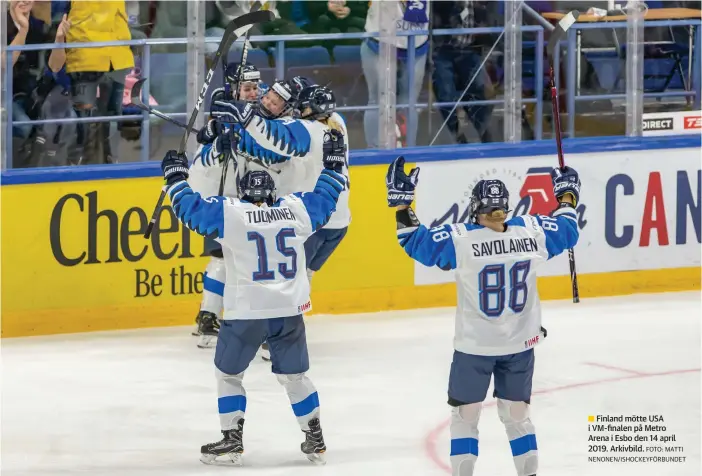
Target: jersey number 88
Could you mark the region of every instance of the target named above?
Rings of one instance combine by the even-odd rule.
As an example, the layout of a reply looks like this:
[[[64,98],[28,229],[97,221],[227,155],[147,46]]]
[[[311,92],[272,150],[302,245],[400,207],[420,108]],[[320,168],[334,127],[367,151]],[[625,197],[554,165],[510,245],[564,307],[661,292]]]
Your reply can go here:
[[[504,312],[506,295],[505,267],[502,263],[498,265],[487,265],[479,272],[479,308],[488,318],[498,318]],[[530,267],[530,260],[526,260],[515,263],[509,270],[509,307],[515,314],[524,311],[528,298],[528,288],[526,282]]]

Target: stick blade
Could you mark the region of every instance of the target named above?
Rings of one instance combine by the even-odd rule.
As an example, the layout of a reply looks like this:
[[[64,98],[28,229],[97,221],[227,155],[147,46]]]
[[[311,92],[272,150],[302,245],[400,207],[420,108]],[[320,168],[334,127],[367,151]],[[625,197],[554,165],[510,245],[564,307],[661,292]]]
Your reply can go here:
[[[576,22],[579,17],[580,11],[574,10],[567,14],[560,20],[551,34],[547,47],[547,53],[549,57],[552,57],[556,46],[561,40],[565,38],[567,30]]]
[[[141,99],[141,92],[143,85],[148,79],[144,78],[140,79],[132,86],[130,99],[131,99],[132,104],[136,105],[140,105],[144,103]]]

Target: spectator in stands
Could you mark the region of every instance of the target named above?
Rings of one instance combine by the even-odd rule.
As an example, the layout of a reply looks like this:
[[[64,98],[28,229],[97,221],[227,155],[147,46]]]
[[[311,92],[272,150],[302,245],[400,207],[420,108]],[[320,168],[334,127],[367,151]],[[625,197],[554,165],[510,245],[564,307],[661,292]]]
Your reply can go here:
[[[485,70],[478,70],[482,62],[482,49],[488,42],[491,47],[491,35],[467,35],[435,36],[433,42],[433,64],[432,79],[434,93],[438,102],[457,102],[471,80],[473,81],[462,101],[479,100],[487,100],[486,90],[491,89],[492,85]],[[436,29],[450,29],[483,27],[490,26],[491,21],[497,17],[497,2],[481,1],[447,1],[434,3],[432,12],[433,18],[432,27]],[[489,129],[489,124],[492,110],[492,106],[464,106],[465,113],[474,126],[482,142],[491,142],[492,138]],[[462,143],[468,142],[465,134],[459,131],[459,122],[456,109],[447,122],[447,127],[457,142]],[[449,116],[453,106],[439,108],[444,120]]]
[[[414,67],[414,80],[415,102],[423,83],[427,52],[429,48],[427,35],[417,35],[415,39],[415,65],[407,65],[407,54],[408,36],[396,36],[395,43],[397,50],[397,81],[396,92],[398,104],[407,104],[409,100],[408,68]],[[394,0],[396,14],[394,19],[382,18],[383,23],[393,21],[398,31],[417,30],[427,30],[430,5],[428,0]],[[380,91],[379,84],[380,77],[379,70],[379,43],[377,39],[371,38],[363,42],[361,49],[362,67],[367,81],[369,96],[369,105],[377,105]],[[379,110],[367,110],[364,116],[364,126],[366,142],[369,148],[377,148],[379,144]],[[373,1],[369,8],[365,26],[365,30],[369,32],[375,32],[380,30],[380,12],[381,4],[392,3],[389,1]],[[406,130],[406,137],[416,137],[416,122],[413,130]]]
[[[66,57],[66,69],[70,76],[74,105],[79,117],[91,117],[103,115],[120,115],[122,111],[122,100],[125,77],[134,66],[133,55],[129,46],[117,46],[115,47],[83,48],[69,48]],[[70,0],[68,19],[73,23],[67,37],[67,43],[122,41],[131,39],[125,4],[125,0]],[[83,123],[79,130],[79,144],[80,156],[77,163],[110,163],[114,162],[110,141],[110,122],[100,123]]]
[[[305,3],[310,21],[308,26],[303,28],[310,33],[320,34],[335,33],[358,33],[364,31],[365,24],[368,11],[368,1],[361,1],[332,0],[325,2],[307,2]],[[361,43],[361,39],[355,40],[340,40],[325,42],[326,46],[332,49],[334,45],[343,44],[356,44]]]
[[[64,91],[66,78],[64,67],[67,55],[62,47],[53,50],[39,51],[12,52],[13,58],[12,121],[67,118],[72,116],[70,101],[66,101]],[[8,4],[7,19],[7,44],[13,46],[52,43],[63,43],[72,25],[64,14],[54,29],[33,15],[34,1],[23,1],[13,0]],[[18,167],[44,165],[45,151],[53,158],[56,154],[56,149],[69,141],[75,131],[74,126],[68,125],[45,124],[34,128],[30,125],[13,126],[13,135],[23,140],[14,165]],[[5,55],[3,51],[2,60],[5,65]],[[33,141],[29,140],[34,130]]]

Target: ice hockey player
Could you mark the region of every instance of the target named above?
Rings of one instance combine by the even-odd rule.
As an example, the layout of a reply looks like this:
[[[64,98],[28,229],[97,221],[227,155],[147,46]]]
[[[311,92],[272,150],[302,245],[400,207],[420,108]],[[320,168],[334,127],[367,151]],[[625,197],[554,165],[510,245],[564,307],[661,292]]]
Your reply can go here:
[[[305,373],[309,368],[303,313],[311,308],[308,279],[301,269],[304,264],[304,240],[329,221],[347,179],[333,169],[339,169],[337,162],[330,162],[320,173],[314,192],[293,194],[277,199],[272,178],[266,171],[252,171],[243,176],[240,199],[217,196],[204,198],[188,187],[188,157],[169,150],[162,162],[162,168],[175,214],[187,227],[204,236],[213,236],[222,245],[228,270],[224,293],[224,313],[214,358],[218,387],[218,404],[221,427],[224,437],[221,441],[201,446],[201,461],[207,464],[241,464],[242,444],[246,395],[243,385],[244,373],[263,341],[270,343],[273,372],[286,390],[295,415],[306,438],[300,449],[314,463],[323,463],[326,449],[319,420],[319,401],[316,389]]]
[[[336,102],[334,94],[327,86],[311,85],[301,89],[297,101],[295,118],[287,118],[280,120],[269,120],[269,114],[257,115],[251,110],[245,115],[236,103],[220,104],[218,110],[223,120],[236,124],[235,129],[241,136],[240,147],[245,153],[268,162],[270,157],[276,158],[269,167],[279,172],[273,176],[282,195],[298,190],[311,191],[325,161],[337,159],[345,174],[348,174],[347,128],[341,116],[335,112]],[[307,261],[307,272],[310,279],[324,264],[344,237],[351,220],[349,205],[349,193],[347,189],[340,198],[337,211],[324,229],[312,236],[306,245]],[[249,162],[244,166],[249,170],[258,170],[260,166]]]
[[[499,418],[505,426],[518,476],[536,475],[538,458],[534,426],[530,418],[530,404],[534,363],[534,346],[546,337],[546,332],[541,326],[540,302],[536,286],[536,268],[547,260],[576,245],[579,235],[575,207],[579,199],[580,179],[573,168],[554,169],[551,174],[555,195],[561,205],[549,216],[523,216],[507,219],[509,193],[501,180],[479,180],[472,192],[469,223],[447,224],[428,229],[420,223],[410,206],[418,180],[419,169],[415,168],[407,175],[404,170],[404,157],[399,157],[390,165],[386,178],[388,205],[396,208],[397,234],[399,242],[410,257],[427,266],[436,266],[444,270],[456,270],[458,302],[456,314],[453,361],[451,366],[448,390],[448,402],[452,409],[451,426],[451,460],[454,476],[472,476],[478,454],[478,422],[492,374]]]
[[[237,186],[237,166],[241,161],[235,155],[229,158],[228,154],[232,149],[232,134],[228,132],[226,124],[216,119],[212,119],[198,132],[197,139],[201,145],[190,169],[190,186],[197,192],[206,197],[220,194],[220,186],[223,185],[222,195],[229,197],[236,197],[238,193]],[[218,319],[221,315],[223,303],[223,293],[226,271],[221,246],[213,239],[205,238],[205,250],[211,257],[205,271],[203,286],[203,294],[199,312],[196,318],[197,329],[193,334],[199,336],[198,348],[214,347],[219,329]],[[235,98],[231,92],[239,85],[238,99],[252,104],[258,101],[258,88],[260,81],[260,72],[252,65],[247,65],[241,70],[239,63],[231,63],[226,67],[225,78],[228,86],[215,89],[211,97],[211,105],[216,101]],[[222,175],[224,160],[231,160],[224,179]]]
[[[264,160],[272,156],[277,160],[268,167],[279,173],[273,175],[282,194],[291,193],[296,190],[311,191],[325,161],[337,160],[344,173],[348,175],[348,150],[346,138],[347,132],[346,126],[340,115],[335,112],[336,102],[333,92],[325,86],[314,85],[301,88],[297,101],[295,115],[297,119],[270,120],[256,115],[252,111],[245,116],[236,104],[230,103],[228,111],[226,105],[220,104],[222,118],[236,124],[235,129],[241,136],[244,152]],[[347,188],[340,197],[337,210],[328,224],[309,238],[305,245],[307,261],[306,266],[309,279],[324,265],[344,237],[351,220],[349,204],[349,192]],[[268,347],[265,343],[262,347],[262,359],[269,360]],[[249,170],[258,170],[259,165],[248,162],[245,166]],[[294,78],[289,84],[293,86],[301,84],[304,79]]]

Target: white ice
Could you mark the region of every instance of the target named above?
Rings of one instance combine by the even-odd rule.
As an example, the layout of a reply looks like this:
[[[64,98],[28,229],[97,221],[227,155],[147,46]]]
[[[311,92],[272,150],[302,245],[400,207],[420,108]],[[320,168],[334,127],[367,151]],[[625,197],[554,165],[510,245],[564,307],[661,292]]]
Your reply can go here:
[[[200,350],[186,327],[2,340],[2,476],[33,475],[243,475],[378,475],[427,476],[448,474],[449,437],[446,423],[450,412],[445,399],[452,349],[453,309],[428,309],[345,316],[314,316],[307,320],[312,378],[321,394],[322,422],[328,447],[326,467],[313,466],[298,452],[302,436],[283,391],[269,371],[269,366],[258,359],[250,366],[245,379],[249,403],[246,418],[244,468],[207,467],[199,462],[199,446],[220,439],[211,351]],[[584,300],[581,304],[545,302],[544,323],[550,335],[537,349],[532,410],[541,458],[540,476],[588,476],[700,475],[700,293],[676,293]],[[668,434],[676,435],[675,446],[683,446],[684,464],[588,463],[587,416],[592,414],[663,415]],[[493,405],[485,408],[480,424],[480,452],[476,476],[515,475],[505,432]]]

